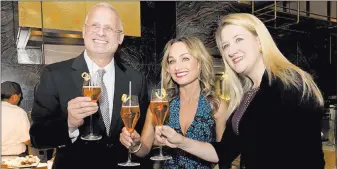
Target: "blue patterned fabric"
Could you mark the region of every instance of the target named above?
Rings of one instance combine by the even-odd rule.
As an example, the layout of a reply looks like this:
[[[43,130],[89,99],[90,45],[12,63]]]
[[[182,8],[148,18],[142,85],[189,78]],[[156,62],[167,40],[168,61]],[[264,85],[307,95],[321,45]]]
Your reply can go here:
[[[196,114],[194,119],[189,127],[186,132],[184,136],[191,139],[200,141],[205,142],[214,142],[216,139],[215,126],[215,122],[211,114],[211,107],[205,97],[201,94],[198,101],[198,106]],[[173,158],[172,160],[167,160],[164,164],[164,168],[175,169],[179,169],[183,168],[188,169],[210,169],[212,163],[208,162],[186,152],[180,149],[170,149],[164,151],[168,151]],[[177,97],[170,102],[170,107],[169,116],[167,124],[174,129],[179,133],[183,135],[181,129],[179,120],[180,106],[180,99],[181,98]]]

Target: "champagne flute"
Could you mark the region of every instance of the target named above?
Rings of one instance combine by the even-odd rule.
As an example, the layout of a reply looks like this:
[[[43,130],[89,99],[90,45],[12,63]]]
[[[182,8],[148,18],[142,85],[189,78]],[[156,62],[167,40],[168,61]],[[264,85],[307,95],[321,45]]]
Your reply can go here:
[[[125,94],[123,94],[122,99],[121,117],[124,124],[124,125],[130,134],[132,134],[140,116],[140,111],[139,107],[138,96],[134,95],[128,96]],[[128,158],[127,162],[117,164],[120,166],[139,166],[140,164],[141,163],[132,162],[131,159],[131,150],[129,147],[128,154]]]
[[[95,76],[90,76],[86,73],[87,74],[83,73],[82,76],[84,79],[82,91],[83,96],[88,97],[90,97],[92,102],[97,102],[100,96],[101,90],[101,86],[98,85],[98,79],[97,75]],[[89,134],[85,136],[81,136],[81,139],[89,141],[91,141],[99,140],[103,137],[100,135],[94,134],[93,132],[92,115],[90,115],[90,132]]]
[[[167,115],[168,115],[169,105],[167,94],[165,90],[166,89],[153,89],[151,93],[151,96],[150,109],[155,118],[156,122],[158,126],[163,126],[165,120]],[[170,156],[164,156],[162,152],[162,145],[160,145],[160,151],[159,155],[151,157],[150,159],[153,160],[157,161],[158,160],[168,160],[173,158]]]

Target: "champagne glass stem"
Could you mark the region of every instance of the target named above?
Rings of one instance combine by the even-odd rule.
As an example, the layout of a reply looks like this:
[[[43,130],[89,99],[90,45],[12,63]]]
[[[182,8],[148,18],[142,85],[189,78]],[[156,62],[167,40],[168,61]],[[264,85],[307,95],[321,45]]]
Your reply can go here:
[[[129,147],[128,152],[128,158],[127,163],[131,163],[131,149]]]
[[[90,135],[93,135],[93,130],[92,119],[92,115],[90,115]]]
[[[159,151],[159,156],[163,157],[162,149],[162,145],[160,145],[159,147],[160,153]],[[160,125],[161,127],[163,126],[161,125]]]
[[[160,152],[159,156],[163,157],[161,156],[163,156],[162,149],[162,145],[160,145]]]

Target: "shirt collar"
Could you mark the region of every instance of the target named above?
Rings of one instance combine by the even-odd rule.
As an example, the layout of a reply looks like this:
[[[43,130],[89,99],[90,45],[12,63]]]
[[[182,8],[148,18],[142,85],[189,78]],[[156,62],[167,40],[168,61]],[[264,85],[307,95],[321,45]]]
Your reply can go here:
[[[96,63],[92,61],[92,60],[88,55],[86,49],[84,52],[84,58],[87,64],[88,69],[90,73],[91,74],[95,73],[100,69],[101,69]],[[107,75],[112,76],[114,71],[114,58],[112,58],[111,62],[103,68],[105,69]]]
[[[6,101],[1,101],[2,104],[7,106],[11,106],[12,107],[17,105],[14,105]]]

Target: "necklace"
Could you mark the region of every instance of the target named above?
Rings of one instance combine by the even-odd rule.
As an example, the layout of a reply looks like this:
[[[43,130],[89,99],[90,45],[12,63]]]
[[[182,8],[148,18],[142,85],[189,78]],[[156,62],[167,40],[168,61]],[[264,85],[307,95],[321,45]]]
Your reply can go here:
[[[185,98],[181,97],[182,98],[184,98],[182,100],[187,101],[189,105],[190,103],[191,105],[191,102],[198,99],[199,95],[197,97],[193,97],[186,99]]]

